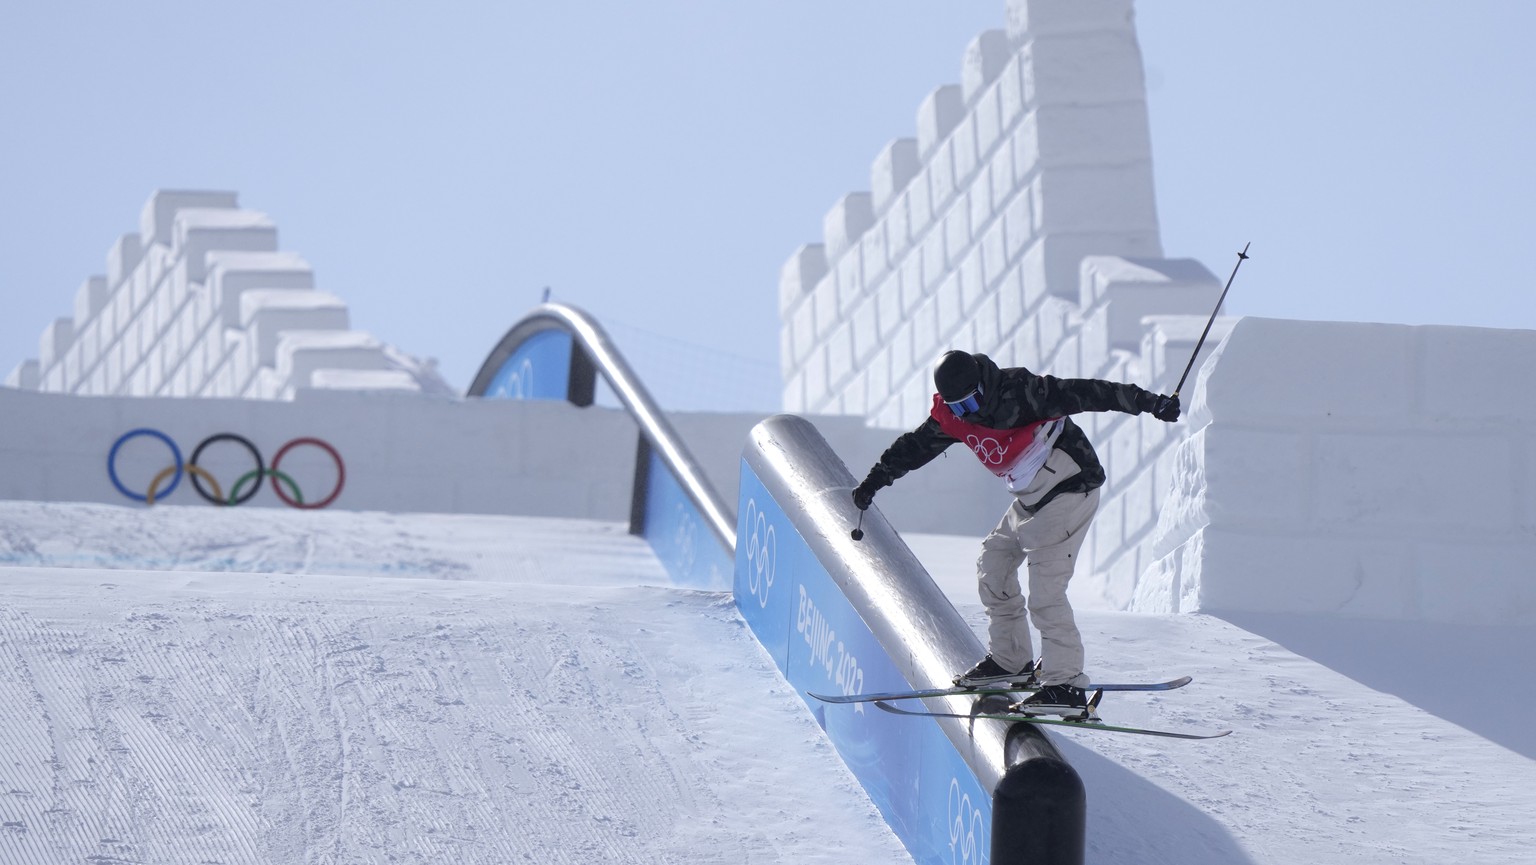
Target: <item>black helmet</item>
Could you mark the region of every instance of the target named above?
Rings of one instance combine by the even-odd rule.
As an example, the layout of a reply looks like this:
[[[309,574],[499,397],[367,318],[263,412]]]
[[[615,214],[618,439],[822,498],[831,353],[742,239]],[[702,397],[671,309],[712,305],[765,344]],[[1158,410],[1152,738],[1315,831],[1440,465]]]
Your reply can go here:
[[[937,391],[943,401],[951,403],[957,402],[979,390],[981,374],[980,365],[973,355],[963,351],[951,350],[943,355],[934,372],[934,380]]]

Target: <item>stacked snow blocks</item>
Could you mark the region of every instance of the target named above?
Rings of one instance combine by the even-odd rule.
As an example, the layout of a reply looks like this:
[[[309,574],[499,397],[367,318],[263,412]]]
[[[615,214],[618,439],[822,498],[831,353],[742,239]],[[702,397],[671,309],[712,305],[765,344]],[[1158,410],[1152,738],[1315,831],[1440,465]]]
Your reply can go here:
[[[869,192],[850,193],[826,216],[823,242],[799,248],[780,272],[781,358],[786,411],[855,415],[880,428],[908,430],[931,411],[933,362],[948,348],[985,352],[1000,363],[1063,377],[1090,377],[1132,382],[1164,393],[1174,389],[1220,293],[1222,284],[1199,262],[1161,258],[1142,67],[1130,0],[1011,0],[1007,30],[983,33],[966,50],[961,83],[936,89],[917,111],[917,136],[891,142],[874,161]],[[1158,506],[1170,484],[1171,451],[1187,427],[1113,413],[1079,415],[1110,476],[1079,573],[1080,592],[1096,591],[1113,607],[1128,605],[1136,579],[1151,564]],[[967,466],[975,480],[974,499],[1005,503],[994,478],[975,466]],[[1203,349],[1208,354],[1232,324],[1218,318]],[[989,521],[968,528],[983,534]]]
[[[1514,393],[1500,371],[1536,367],[1536,332],[1460,327],[1307,322],[1243,318],[1212,358],[1194,394],[1189,421],[1196,431],[1176,449],[1171,465],[1172,488],[1154,546],[1161,555],[1134,585],[1132,609],[1280,612],[1471,625],[1536,625],[1536,495],[1536,401]]]
[[[1081,273],[1083,299],[1076,330],[1061,339],[1068,352],[1045,371],[1064,376],[1081,375],[1135,383],[1155,392],[1172,393],[1187,367],[1192,371],[1181,396],[1187,406],[1196,373],[1236,322],[1224,317],[1210,321],[1210,312],[1222,287],[1203,265],[1189,260],[1132,261],[1115,257],[1085,257]],[[1127,608],[1136,578],[1159,556],[1153,547],[1161,507],[1173,480],[1174,452],[1192,428],[1188,422],[1168,424],[1147,416],[1109,412],[1074,415],[1093,443],[1107,474],[1098,513],[1081,555],[1074,591],[1112,609]],[[1205,307],[1205,314],[1156,314],[1160,310],[1177,310]],[[1081,359],[1076,373],[1067,367],[1069,356]],[[1035,320],[1042,330],[1054,326],[1049,318]],[[1211,328],[1203,344],[1199,342],[1209,322]]]
[[[983,33],[967,48],[960,84],[939,87],[918,108],[916,137],[893,141],[875,158],[869,191],[848,194],[826,215],[823,242],[801,247],[783,267],[780,280],[781,354],[786,411],[862,415],[877,427],[913,426],[929,409],[932,362],[949,347],[985,352],[1000,361],[1065,376],[1112,374],[1132,364],[1142,342],[1141,315],[1197,314],[1214,299],[1185,292],[1138,297],[1129,287],[1096,295],[1083,279],[1085,258],[1109,255],[1156,263],[1160,254],[1143,77],[1130,0],[1013,0],[1008,29]],[[1082,334],[1114,318],[1113,334]]]
[[[55,320],[42,334],[38,357],[19,366],[6,381],[8,386],[54,392],[96,395],[291,398],[296,391],[337,381],[394,390],[420,390],[411,375],[393,367],[382,344],[366,334],[349,331],[348,309],[337,297],[316,290],[310,265],[298,255],[278,250],[277,230],[266,215],[240,208],[233,192],[161,190],[153,194],[142,210],[139,232],[122,236],[107,254],[107,274],[88,278],[77,291],[73,317]]]

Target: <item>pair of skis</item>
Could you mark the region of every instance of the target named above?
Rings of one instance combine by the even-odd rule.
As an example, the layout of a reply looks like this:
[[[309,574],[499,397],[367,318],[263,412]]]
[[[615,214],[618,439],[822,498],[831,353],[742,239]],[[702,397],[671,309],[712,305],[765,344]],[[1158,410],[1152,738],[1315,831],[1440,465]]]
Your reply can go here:
[[[1105,691],[1168,691],[1183,687],[1192,681],[1192,677],[1185,676],[1163,682],[1145,683],[1094,683],[1084,690],[1094,692],[1083,714],[1075,717],[1051,717],[1012,712],[991,712],[961,713],[912,710],[893,705],[894,701],[949,696],[987,696],[1038,690],[1039,685],[1032,681],[1008,680],[977,685],[905,691],[894,691],[847,695],[824,695],[811,692],[809,696],[826,703],[843,704],[871,702],[884,711],[905,716],[1000,720],[1010,722],[1069,727],[1161,737],[1198,740],[1218,738],[1231,734],[1231,729],[1205,733],[1169,731],[1107,724],[1098,718],[1096,709]]]

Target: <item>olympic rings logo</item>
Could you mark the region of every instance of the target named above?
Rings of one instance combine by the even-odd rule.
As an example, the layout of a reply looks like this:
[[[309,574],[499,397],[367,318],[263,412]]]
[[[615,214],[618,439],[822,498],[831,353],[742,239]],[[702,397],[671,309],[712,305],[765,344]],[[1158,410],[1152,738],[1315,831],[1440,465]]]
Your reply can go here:
[[[948,815],[951,862],[960,865],[967,863],[982,863],[990,859],[989,851],[985,847],[986,826],[981,811],[974,806],[969,795],[962,791],[957,779],[951,779],[948,798]]]
[[[529,400],[533,385],[534,368],[530,359],[524,358],[514,371],[502,373],[498,381],[494,383],[494,390],[488,395],[518,400]]]
[[[158,430],[138,427],[120,436],[110,449],[107,467],[112,484],[124,496],[150,505],[173,492],[185,476],[190,476],[193,488],[203,499],[215,505],[230,506],[243,504],[258,493],[262,478],[269,478],[277,497],[290,507],[302,509],[320,509],[331,505],[341,494],[345,481],[345,465],[340,455],[329,443],[314,437],[295,438],[282,446],[275,454],[270,467],[266,465],[260,452],[248,439],[233,433],[218,433],[205,438],[192,452],[190,459],[184,461],[180,449],[170,437]],[[335,463],[337,472],[334,489],[324,498],[313,502],[306,502],[296,482],[279,468],[281,461],[294,449],[305,445],[316,447],[327,453]],[[134,492],[124,485],[117,472],[118,453],[128,441],[140,437],[156,438],[169,447],[173,462],[155,475],[144,493]],[[233,442],[249,452],[256,467],[238,477],[227,495],[212,474],[197,462],[209,446],[219,442]],[[278,481],[288,486],[286,492]],[[169,478],[169,484],[161,488]]]
[[[759,510],[754,497],[748,503],[744,521],[747,535],[745,553],[748,564],[747,573],[749,589],[762,608],[766,608],[770,591],[775,580],[778,557],[775,528],[769,523],[765,514]]]
[[[973,434],[967,436],[966,443],[984,463],[995,465],[1001,464],[1006,453],[1006,448],[993,437],[981,438]]]

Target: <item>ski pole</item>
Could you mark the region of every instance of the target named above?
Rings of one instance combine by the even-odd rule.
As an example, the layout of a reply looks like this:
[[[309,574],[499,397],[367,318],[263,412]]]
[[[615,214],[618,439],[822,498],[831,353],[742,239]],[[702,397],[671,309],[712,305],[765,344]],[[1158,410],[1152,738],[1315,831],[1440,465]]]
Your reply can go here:
[[[864,535],[862,528],[862,524],[864,516],[864,511],[861,509],[859,513],[858,526],[852,531],[851,536],[854,541],[861,541]]]
[[[1203,331],[1177,386],[1172,393],[1173,398],[1178,396],[1186,379],[1224,301],[1242,261],[1248,258],[1247,251],[1252,242],[1245,244],[1244,250],[1238,253],[1238,261],[1233,270]]]

